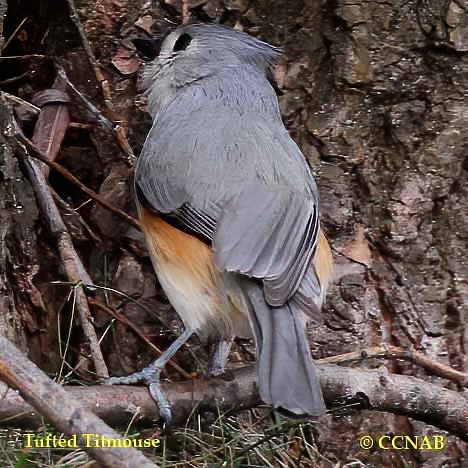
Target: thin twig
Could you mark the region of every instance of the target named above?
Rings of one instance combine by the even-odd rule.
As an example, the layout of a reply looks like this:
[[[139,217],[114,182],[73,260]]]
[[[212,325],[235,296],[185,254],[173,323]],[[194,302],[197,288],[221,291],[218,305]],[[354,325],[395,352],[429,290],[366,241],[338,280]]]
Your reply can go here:
[[[100,301],[92,298],[88,298],[89,303],[95,305],[108,314],[125,325],[132,329],[137,336],[153,351],[159,356],[164,352],[152,343],[145,333],[144,333],[134,324],[126,317],[122,314],[118,314],[112,309],[108,307]],[[176,363],[171,359],[168,364],[170,365],[186,378],[192,378],[192,376],[188,373]]]
[[[29,18],[27,17],[22,20],[22,21],[15,30],[5,43],[2,48],[2,52],[6,49],[11,42],[16,36],[19,31],[27,20]]]
[[[6,60],[22,60],[41,59],[45,59],[50,57],[46,57],[48,56],[37,54],[26,54],[28,55],[12,56],[4,56],[0,57],[0,62]]]
[[[78,211],[80,207],[74,208],[72,207],[60,197],[54,189],[50,187],[50,189],[55,201],[62,209],[65,213],[65,216],[71,216],[75,217],[78,222],[93,240],[96,246],[102,246],[102,240],[95,234],[91,228],[82,217]]]
[[[129,215],[119,208],[116,207],[109,203],[98,194],[84,185],[84,184],[66,169],[62,166],[54,161],[48,160],[41,152],[33,142],[24,136],[24,135],[17,125],[15,135],[18,140],[27,148],[30,155],[31,156],[39,160],[58,172],[79,188],[85,193],[107,209],[117,214],[127,221],[132,226],[141,231],[141,227],[139,221]]]
[[[119,146],[126,156],[125,161],[131,166],[135,166],[136,158],[129,144],[124,135],[121,127],[115,125],[104,116],[99,109],[80,92],[69,79],[64,69],[60,65],[56,64],[56,68],[58,75],[62,77],[65,80],[67,88],[67,92],[74,95],[97,121],[97,124],[109,131],[111,135],[115,138]]]
[[[166,321],[147,306],[136,300],[130,296],[116,289],[106,286],[98,285],[94,283],[88,284],[83,284],[85,291],[92,291],[101,290],[106,294],[107,292],[111,292],[120,296],[133,303],[147,313],[149,317],[151,317],[159,321],[166,328],[170,328]],[[53,281],[49,284],[54,284],[68,287],[72,287],[76,284],[70,282],[62,281]]]
[[[415,350],[405,349],[391,345],[380,346],[368,348],[358,351],[343,354],[322,359],[315,361],[319,364],[336,364],[373,358],[382,358],[406,360],[420,366],[438,376],[451,380],[464,387],[468,387],[468,374],[454,369],[447,365],[434,360],[420,352]]]
[[[70,18],[75,25],[79,35],[83,49],[90,65],[94,72],[96,79],[100,86],[105,102],[109,105],[111,97],[109,86],[107,81],[103,75],[100,69],[90,45],[74,3],[73,0],[67,0],[70,12]]]
[[[19,81],[24,78],[28,76],[31,73],[28,71],[22,74],[8,79],[2,80],[0,81],[0,85],[3,86],[7,84],[10,84]]]
[[[58,335],[60,344],[60,348],[61,366],[58,375],[58,381],[62,380],[62,375],[64,367],[66,360],[67,354],[70,344],[71,335],[73,327],[75,311],[76,311],[76,286],[69,292],[68,298],[72,298],[72,302],[70,322],[66,339],[64,347],[61,334],[60,312],[57,318],[57,323]],[[63,345],[63,351],[61,350]]]
[[[46,219],[51,233],[57,238],[58,250],[68,279],[76,285],[80,285],[76,290],[76,305],[84,334],[89,339],[90,351],[97,374],[103,378],[108,378],[108,371],[99,345],[99,341],[94,327],[85,294],[83,290],[82,283],[92,284],[92,280],[73,246],[73,242],[50,192],[46,178],[37,161],[29,157],[28,150],[17,135],[18,146],[22,149],[24,164],[39,205]]]

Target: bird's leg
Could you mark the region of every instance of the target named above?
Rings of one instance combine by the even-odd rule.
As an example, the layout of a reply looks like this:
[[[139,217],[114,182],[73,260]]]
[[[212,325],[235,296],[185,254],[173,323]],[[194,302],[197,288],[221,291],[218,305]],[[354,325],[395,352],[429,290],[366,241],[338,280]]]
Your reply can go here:
[[[209,375],[215,377],[221,375],[225,373],[230,350],[233,342],[233,337],[229,338],[222,338],[217,345],[215,352],[212,359],[209,371]]]
[[[159,409],[160,415],[168,425],[171,423],[172,417],[169,403],[163,392],[160,379],[161,372],[169,361],[176,353],[188,340],[193,334],[193,330],[187,329],[164,351],[164,353],[151,364],[141,371],[135,373],[125,377],[113,377],[108,380],[108,384],[112,385],[117,384],[124,384],[143,383],[148,386],[151,395],[157,404]]]

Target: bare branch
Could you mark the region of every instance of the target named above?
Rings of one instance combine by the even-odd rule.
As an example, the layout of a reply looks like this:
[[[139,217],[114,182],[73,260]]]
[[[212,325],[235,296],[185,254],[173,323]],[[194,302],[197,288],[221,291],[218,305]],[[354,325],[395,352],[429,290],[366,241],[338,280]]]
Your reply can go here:
[[[318,365],[321,383],[327,405],[331,407],[336,406],[338,402],[366,401],[367,409],[393,413],[410,417],[447,431],[468,442],[468,401],[458,393],[411,376],[391,374],[385,369],[369,371],[333,365],[322,365]]]
[[[436,361],[418,351],[409,349],[405,349],[390,345],[378,347],[373,347],[354,352],[334,356],[318,360],[317,363],[326,364],[336,364],[355,361],[360,361],[364,359],[375,358],[384,358],[402,360],[406,360],[420,366],[436,375],[450,380],[464,387],[468,387],[468,374],[454,369],[447,365]]]
[[[322,388],[328,408],[350,407],[393,413],[410,417],[447,431],[463,440],[468,442],[468,401],[458,393],[410,376],[393,375],[384,370],[367,371],[333,365],[318,365]],[[164,390],[171,404],[175,425],[184,424],[196,405],[203,405],[203,409],[214,413],[233,411],[260,404],[256,386],[256,374],[254,366],[234,371],[234,380],[210,379],[202,379],[164,385]],[[84,388],[69,388],[69,393],[77,396],[87,403],[88,407],[110,424],[125,425],[133,419],[140,425],[147,425],[158,418],[158,411],[146,388],[126,386],[125,387],[96,386]],[[31,413],[31,409],[21,401],[10,391],[0,402],[0,421],[9,417],[7,424],[16,414],[15,425],[24,422],[31,423],[34,416],[40,425],[40,417]]]
[[[107,378],[109,374],[99,345],[99,341],[96,332],[92,323],[92,319],[84,292],[81,283],[93,284],[93,282],[77,253],[75,249],[70,235],[61,217],[48,186],[46,178],[38,163],[28,157],[27,151],[23,145],[24,153],[24,165],[37,199],[39,205],[47,221],[50,231],[56,238],[61,259],[68,278],[72,283],[76,284],[76,300],[77,310],[79,314],[81,325],[85,334],[89,341],[91,353],[97,374],[103,378]]]
[[[68,435],[77,434],[80,445],[94,458],[105,466],[117,468],[158,468],[140,452],[134,448],[106,448],[86,447],[81,434],[101,434],[113,439],[123,438],[83,405],[75,395],[71,398],[69,393],[62,387],[51,380],[36,366],[30,361],[4,337],[0,337],[0,378],[13,389],[18,391],[24,399],[60,431]]]

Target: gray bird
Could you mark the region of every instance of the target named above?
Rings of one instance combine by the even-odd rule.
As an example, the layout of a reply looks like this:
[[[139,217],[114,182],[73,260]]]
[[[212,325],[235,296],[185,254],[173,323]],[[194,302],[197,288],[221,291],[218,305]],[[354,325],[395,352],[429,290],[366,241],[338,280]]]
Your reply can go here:
[[[145,370],[126,378],[112,378],[111,383],[146,382],[166,419],[170,419],[170,410],[159,385],[159,374],[169,359],[194,332],[203,340],[217,338],[229,344],[234,336],[254,336],[257,349],[258,387],[263,401],[296,416],[321,416],[325,408],[317,372],[310,355],[306,334],[306,319],[319,313],[332,272],[332,260],[329,246],[320,226],[317,188],[305,158],[282,124],[276,92],[271,82],[271,70],[280,57],[280,50],[244,33],[216,24],[192,24],[178,28],[164,40],[158,59],[146,66],[143,79],[153,123],[136,166],[135,181],[139,216],[155,270],[164,291],[185,325],[185,331],[158,360]],[[216,367],[218,372],[227,358],[229,346],[222,346]]]

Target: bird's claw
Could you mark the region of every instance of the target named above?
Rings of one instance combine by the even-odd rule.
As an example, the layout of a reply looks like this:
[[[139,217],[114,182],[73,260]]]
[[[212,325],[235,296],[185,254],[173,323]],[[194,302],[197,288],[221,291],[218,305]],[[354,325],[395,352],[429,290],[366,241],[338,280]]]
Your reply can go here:
[[[154,401],[157,403],[160,416],[164,421],[164,431],[172,424],[172,415],[169,403],[163,392],[160,378],[161,370],[155,366],[151,366],[128,376],[120,377],[113,377],[107,380],[107,385],[126,385],[138,383],[142,383],[147,386]]]

